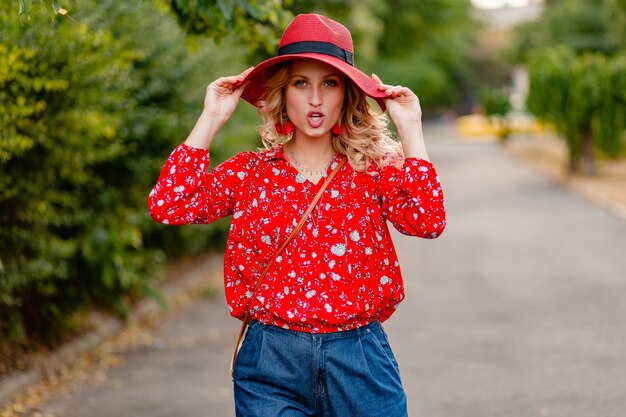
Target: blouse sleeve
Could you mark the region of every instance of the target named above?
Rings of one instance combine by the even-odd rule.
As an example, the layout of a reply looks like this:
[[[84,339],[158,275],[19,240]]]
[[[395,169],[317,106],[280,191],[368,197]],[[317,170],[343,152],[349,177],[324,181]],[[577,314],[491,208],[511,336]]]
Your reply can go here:
[[[160,223],[174,225],[193,223],[209,223],[232,214],[236,199],[243,191],[250,168],[253,152],[243,152],[231,158],[208,172],[210,159],[208,150],[200,149],[181,144],[169,156],[163,168],[156,184],[149,195],[148,202],[149,213],[154,220]]]
[[[382,199],[382,207],[384,216],[391,222],[398,231],[404,234],[426,238],[437,238],[443,231],[446,224],[446,213],[444,203],[444,197],[438,175],[432,163],[422,159],[412,158],[406,158],[401,169],[391,166],[386,167],[379,173],[377,181],[379,194]]]

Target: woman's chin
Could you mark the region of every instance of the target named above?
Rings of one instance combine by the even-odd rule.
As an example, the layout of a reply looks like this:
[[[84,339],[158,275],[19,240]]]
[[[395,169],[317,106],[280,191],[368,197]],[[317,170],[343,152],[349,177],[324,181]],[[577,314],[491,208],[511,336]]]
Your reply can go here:
[[[308,126],[302,130],[296,130],[296,137],[300,136],[305,137],[312,139],[316,139],[330,137],[330,128],[326,128],[325,126],[321,126],[314,128]]]

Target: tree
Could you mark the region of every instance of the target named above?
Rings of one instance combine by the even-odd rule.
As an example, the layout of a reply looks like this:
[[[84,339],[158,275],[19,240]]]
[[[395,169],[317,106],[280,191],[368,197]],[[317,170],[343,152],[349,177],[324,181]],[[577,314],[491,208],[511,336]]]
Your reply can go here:
[[[41,3],[43,3],[47,9],[50,16],[54,19],[58,15],[67,15],[67,4],[63,8],[58,0],[41,0]],[[18,8],[18,13],[20,17],[26,19],[30,19],[31,0],[16,0]]]
[[[517,51],[516,58],[521,62],[525,61],[529,52],[540,48],[567,45],[577,53],[590,52],[597,52],[610,55],[626,48],[626,8],[623,4],[625,0],[553,0],[546,3],[544,11],[538,20],[519,25],[515,31],[515,43]]]
[[[578,57],[570,47],[563,46],[542,50],[533,55],[530,61],[530,93],[528,99],[529,109],[539,117],[553,123],[567,142],[569,154],[569,172],[581,171],[589,176],[595,172],[595,151],[598,150],[611,157],[619,155],[624,145],[623,135],[626,128],[626,55],[607,57],[601,54],[588,52]]]
[[[577,52],[598,52],[608,54],[616,51],[621,45],[610,35],[610,26],[607,21],[605,11],[608,3],[603,0],[599,6],[597,1],[581,0],[560,2],[551,7],[547,7],[542,18],[542,26],[547,45],[567,45]]]
[[[239,39],[247,46],[251,60],[257,60],[274,54],[282,31],[294,16],[285,9],[291,5],[291,1],[269,0],[260,1],[252,0],[168,0],[167,2],[176,16],[180,26],[187,34],[205,36],[218,42],[228,36],[234,36]]]
[[[622,85],[625,72],[623,52],[626,48],[626,38],[623,24],[626,20],[626,8],[623,0],[567,0],[552,0],[546,3],[545,10],[538,22],[523,26],[518,32],[519,58],[528,62],[531,81],[528,106],[537,116],[553,123],[566,141],[569,154],[569,170],[591,174],[595,172],[595,152],[599,151],[610,157],[618,157],[624,145],[623,138],[626,113],[626,99],[623,89],[615,88]]]
[[[470,66],[470,52],[475,41],[478,26],[472,15],[472,7],[470,1],[447,0],[428,0],[416,2],[411,0],[392,0],[387,2],[383,18],[384,30],[379,42],[380,56],[374,69],[392,83],[402,84],[410,87],[417,93],[426,108],[455,105],[458,107],[468,101],[472,88],[472,72]]]
[[[247,47],[249,56],[251,61],[256,61],[274,53],[278,39],[283,29],[293,16],[286,8],[290,6],[293,1],[269,0],[260,1],[250,0],[152,0],[154,8],[162,8],[166,4],[174,14],[179,25],[190,37],[206,37],[218,43],[228,37],[234,37],[238,39]],[[73,12],[67,1],[51,0],[40,0],[46,7],[50,15],[53,19],[60,15],[69,16]],[[19,16],[25,20],[30,19],[32,0],[16,0]],[[76,10],[80,10],[81,4],[77,3]]]
[[[144,295],[157,296],[155,289],[165,258],[193,254],[223,241],[229,225],[223,224],[192,228],[164,228],[148,219],[145,200],[169,152],[182,141],[200,112],[206,85],[220,74],[241,72],[246,49],[225,39],[222,49],[209,40],[198,43],[195,54],[188,51],[184,35],[170,15],[148,2],[117,2],[113,0],[83,0],[73,17],[51,20],[39,2],[33,4],[26,22],[11,17],[12,4],[0,4],[0,61],[7,64],[0,66],[0,318],[0,363],[7,351],[12,354],[26,344],[52,344],[76,329],[76,317],[87,308],[101,308],[124,315],[133,301]],[[212,164],[256,143],[254,125],[259,121],[253,109],[243,106],[236,119],[227,125],[212,150]]]

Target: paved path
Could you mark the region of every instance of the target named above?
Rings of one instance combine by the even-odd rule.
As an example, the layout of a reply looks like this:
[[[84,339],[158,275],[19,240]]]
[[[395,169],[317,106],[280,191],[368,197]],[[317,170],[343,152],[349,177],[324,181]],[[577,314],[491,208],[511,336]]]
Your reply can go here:
[[[555,184],[504,152],[497,143],[458,141],[448,128],[428,127],[430,157],[436,162],[446,193],[449,223],[445,234],[435,242],[397,236],[395,240],[405,276],[407,299],[386,326],[399,360],[409,400],[411,417],[521,417],[530,416],[586,417],[626,416],[626,223]],[[124,353],[124,365],[110,371],[105,381],[97,385],[87,384],[74,394],[57,394],[40,409],[59,417],[168,417],[233,416],[232,389],[227,367],[237,323],[228,317],[222,296],[215,300],[201,300],[169,316],[157,331],[154,344]]]

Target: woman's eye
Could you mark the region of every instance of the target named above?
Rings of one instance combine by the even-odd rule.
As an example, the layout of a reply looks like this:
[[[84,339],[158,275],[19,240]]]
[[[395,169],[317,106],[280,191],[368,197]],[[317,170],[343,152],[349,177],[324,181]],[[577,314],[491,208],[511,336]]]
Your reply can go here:
[[[298,87],[302,87],[306,86],[306,82],[303,80],[297,80],[294,82],[294,86]]]
[[[338,82],[335,80],[327,80],[325,84],[330,87],[334,87],[338,86]]]

